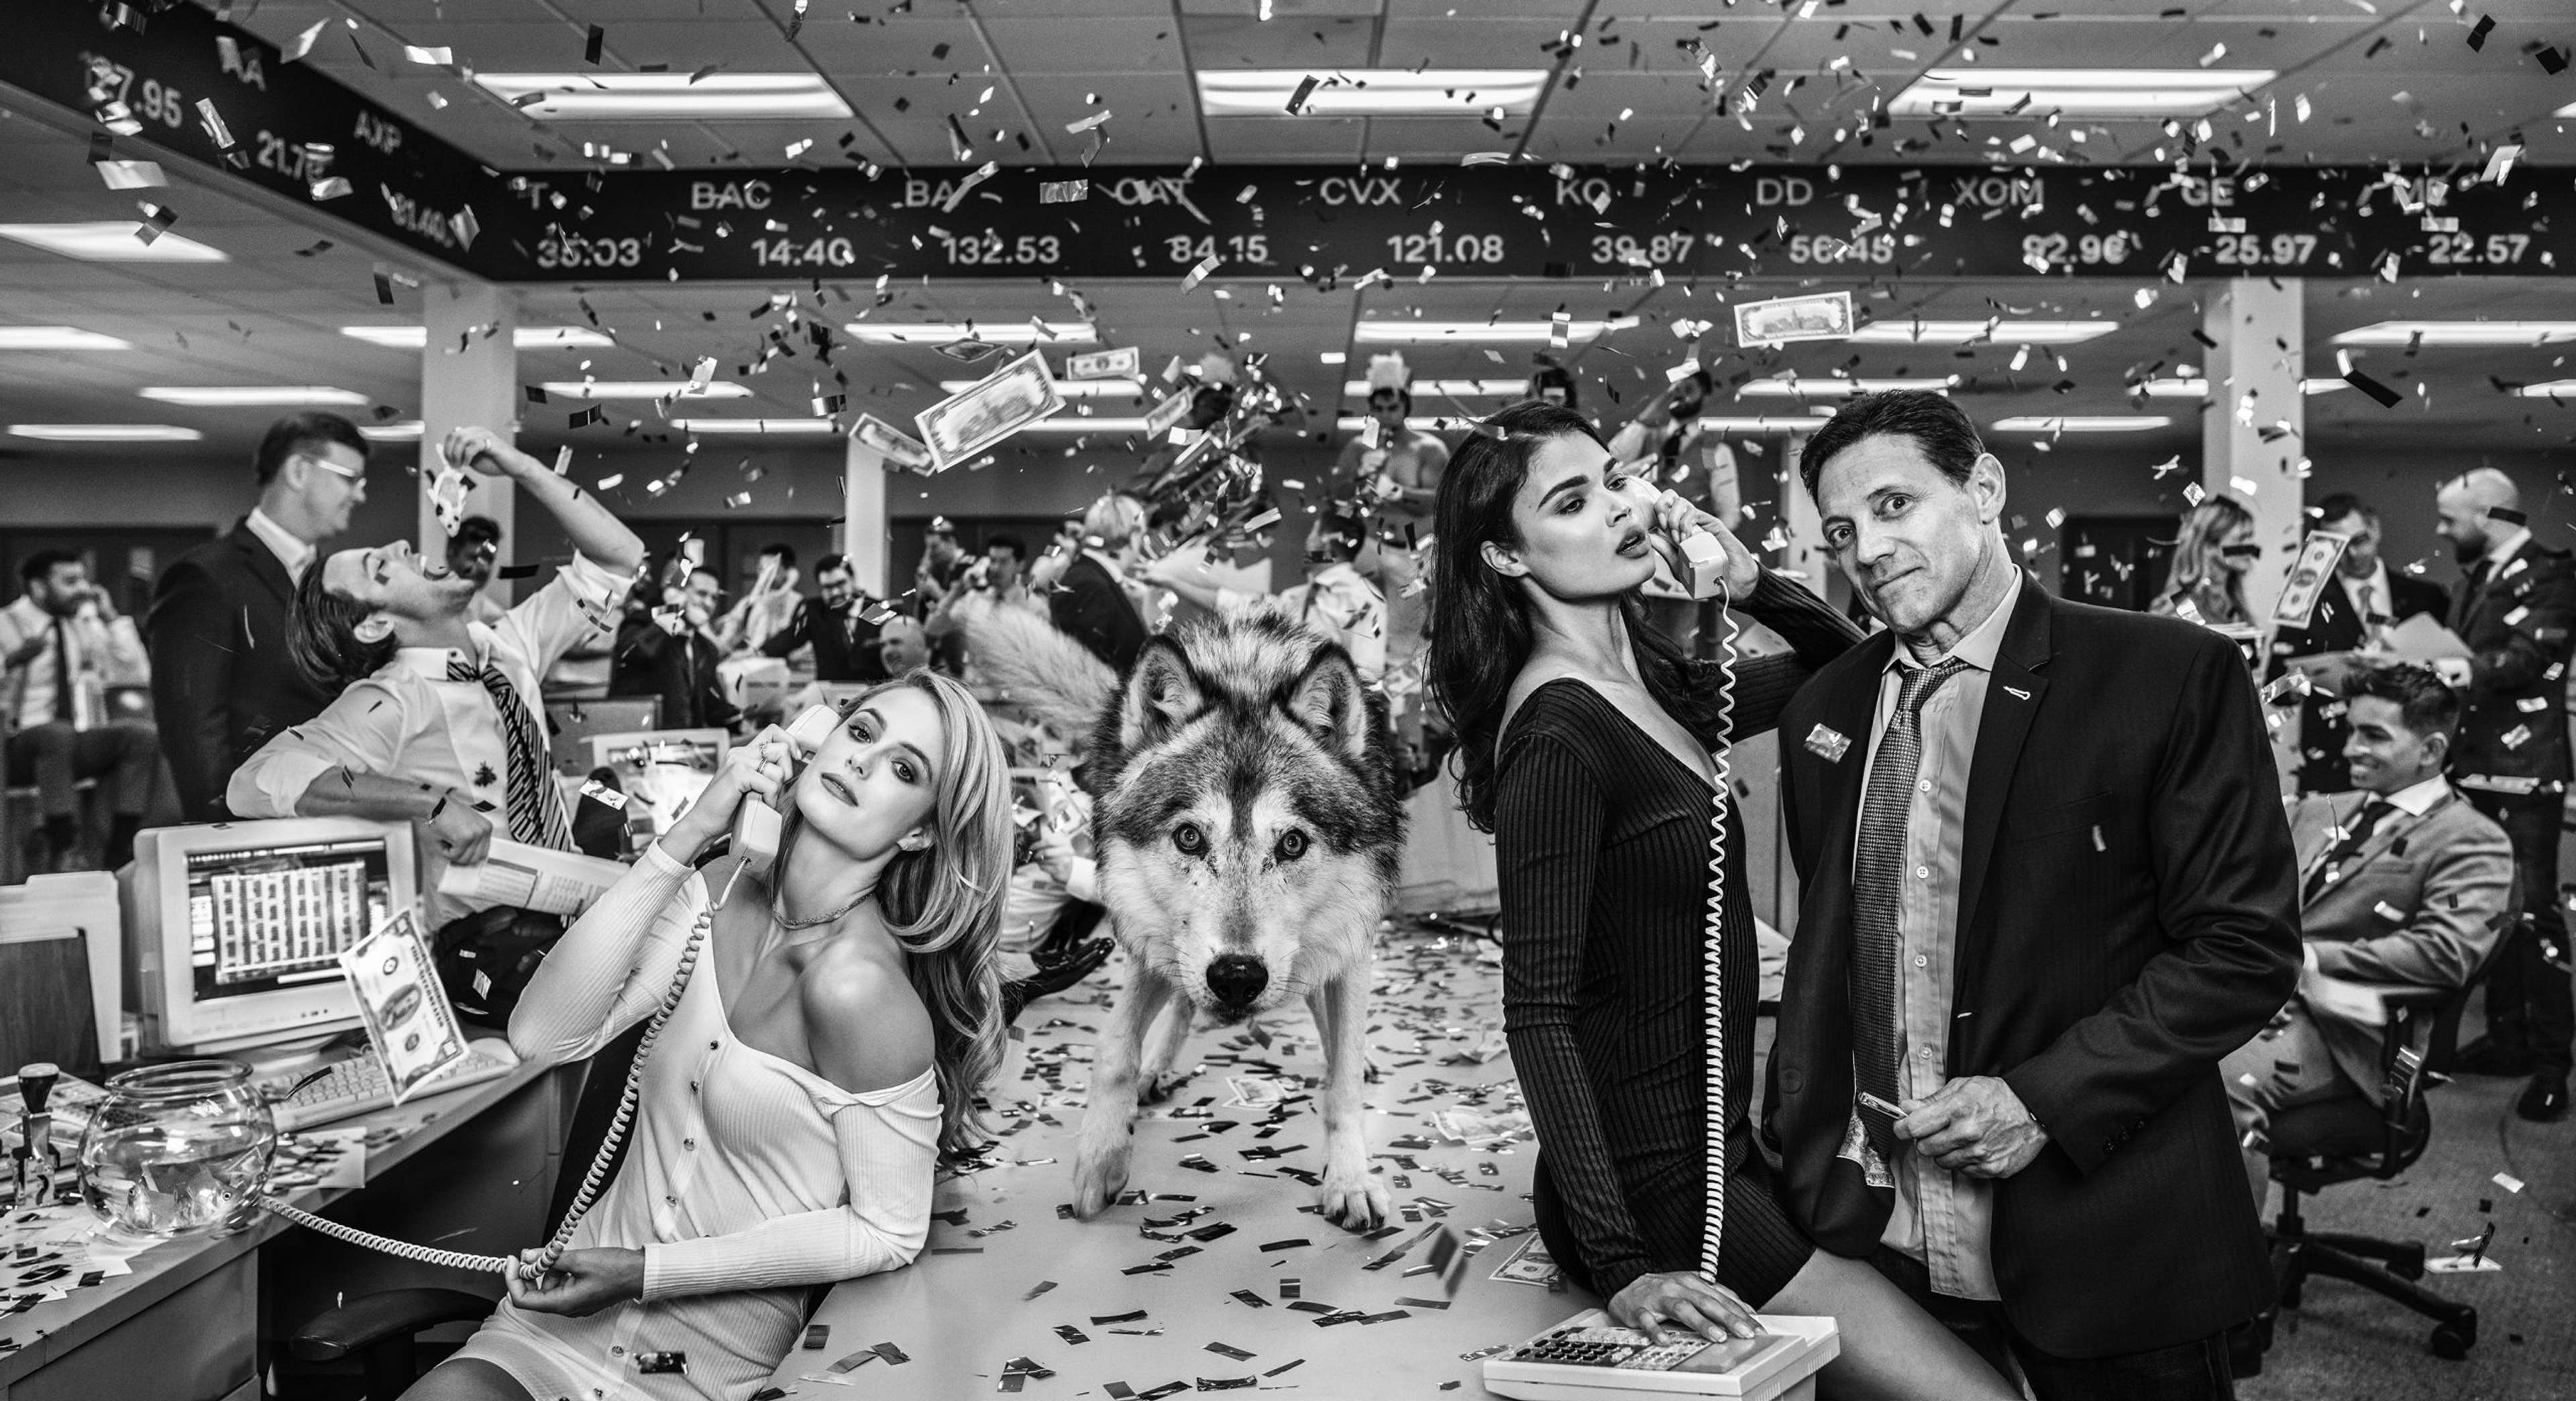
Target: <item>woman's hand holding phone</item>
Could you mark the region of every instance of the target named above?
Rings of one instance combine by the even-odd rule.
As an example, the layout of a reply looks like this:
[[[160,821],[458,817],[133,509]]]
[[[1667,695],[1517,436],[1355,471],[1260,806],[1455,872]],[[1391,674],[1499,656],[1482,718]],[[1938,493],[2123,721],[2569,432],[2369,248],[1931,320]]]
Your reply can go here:
[[[688,864],[715,839],[726,834],[735,812],[747,797],[777,804],[795,770],[794,744],[785,730],[770,724],[744,744],[734,747],[692,806],[660,840],[665,853]]]
[[[1722,576],[1730,598],[1741,599],[1759,583],[1761,561],[1716,517],[1694,505],[1675,492],[1666,491],[1658,501],[1654,529],[1677,543],[1703,531],[1714,537],[1723,552]],[[1688,570],[1676,570],[1687,581]]]

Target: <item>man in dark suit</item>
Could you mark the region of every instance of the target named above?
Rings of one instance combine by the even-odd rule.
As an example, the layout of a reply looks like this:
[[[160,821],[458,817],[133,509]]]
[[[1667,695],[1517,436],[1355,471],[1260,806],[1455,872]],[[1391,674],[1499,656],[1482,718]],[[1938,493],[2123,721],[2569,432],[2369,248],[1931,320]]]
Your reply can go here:
[[[2312,511],[2314,528],[2346,536],[2349,541],[2338,563],[2335,579],[2321,593],[2307,627],[2281,626],[2275,638],[2266,680],[2281,676],[2289,658],[2351,652],[2380,637],[2387,626],[2419,614],[2429,614],[2436,622],[2447,619],[2448,595],[2440,585],[2388,569],[2379,554],[2380,526],[2377,510],[2352,494],[2326,496]],[[2343,702],[2323,687],[2309,689],[2297,697],[2301,717],[2298,786],[2301,793],[2341,793],[2354,786],[2343,754],[2350,731]]]
[[[365,501],[369,445],[353,423],[334,414],[300,413],[281,419],[266,432],[254,456],[259,503],[228,535],[189,550],[160,573],[145,625],[158,729],[185,817],[191,821],[225,820],[225,790],[235,769],[274,734],[315,717],[331,699],[293,665],[285,644],[285,622],[295,583],[317,558],[317,546],[346,530],[352,510]]]
[[[740,713],[726,697],[717,667],[724,654],[710,634],[723,595],[719,577],[705,566],[684,566],[680,585],[670,590],[661,607],[631,607],[615,642],[608,695],[615,697],[660,696],[662,729],[731,728]],[[662,620],[676,611],[679,630],[671,631]]]
[[[2532,1077],[2516,1108],[2524,1119],[2547,1122],[2568,1112],[2571,1041],[2576,1039],[2558,865],[2562,805],[2570,773],[2566,672],[2576,640],[2576,559],[2533,540],[2514,483],[2499,471],[2484,467],[2444,485],[2436,497],[2441,526],[2465,572],[2449,613],[2473,656],[2438,661],[2443,680],[2461,690],[2465,710],[2451,772],[2473,805],[2504,828],[2513,845],[2522,888],[2521,915],[2500,952],[2486,993],[2487,1033],[2460,1051],[2455,1068],[2469,1073]]]
[[[801,649],[810,649],[816,681],[833,683],[872,682],[888,679],[879,644],[880,626],[864,616],[875,605],[857,584],[853,571],[843,556],[829,553],[816,562],[815,571],[820,597],[799,602],[787,626],[773,634],[756,649],[768,656],[785,659]]]
[[[1083,517],[1081,549],[1063,571],[1047,600],[1052,623],[1122,675],[1133,662],[1151,633],[1121,586],[1125,558],[1145,524],[1146,509],[1141,499],[1116,492],[1096,500]]]
[[[2261,1030],[2292,991],[2299,962],[2295,862],[2252,681],[2228,640],[2193,624],[2054,600],[2018,569],[1998,524],[2006,508],[2003,472],[1959,409],[1934,393],[1859,395],[1813,437],[1800,463],[1836,562],[1888,627],[1818,672],[1784,714],[1784,806],[1804,894],[1781,1004],[1768,1126],[1781,1143],[1788,1208],[1820,1246],[1878,1266],[1990,1352],[2008,1348],[2038,1397],[2210,1398],[2231,1394],[2225,1333],[2274,1302],[2264,1237],[2246,1192],[2218,1062]]]

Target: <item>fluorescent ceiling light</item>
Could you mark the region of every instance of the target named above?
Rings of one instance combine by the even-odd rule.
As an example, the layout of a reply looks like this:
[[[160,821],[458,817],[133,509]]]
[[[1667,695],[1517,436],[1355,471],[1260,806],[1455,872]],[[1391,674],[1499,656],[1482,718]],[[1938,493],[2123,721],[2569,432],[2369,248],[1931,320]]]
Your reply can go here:
[[[421,420],[403,420],[379,424],[363,424],[358,428],[361,436],[371,441],[417,441],[423,437],[424,426]]]
[[[685,399],[730,399],[751,397],[752,390],[733,382],[676,380],[629,382],[605,381],[547,381],[540,386],[549,396],[577,400],[634,399],[640,400]]]
[[[2011,69],[1959,67],[1930,69],[1888,103],[1889,115],[1924,117],[2024,117],[2039,121],[2053,112],[2069,116],[2112,117],[2162,117],[2205,114],[2275,80],[2275,70]]]
[[[832,418],[674,418],[668,421],[671,427],[686,432],[700,434],[759,434],[775,436],[821,436],[837,434],[842,430]]]
[[[66,326],[0,326],[0,350],[127,350],[133,347],[123,339]]]
[[[1413,381],[1409,386],[1415,397],[1436,394],[1458,397],[1527,397],[1528,379],[1431,379]],[[1346,396],[1364,398],[1374,392],[1364,379],[1344,382],[1343,392]]]
[[[2415,343],[2436,346],[2528,346],[2576,340],[2576,321],[2382,321],[2332,336],[2332,344],[2348,346],[2405,346]]]
[[[1708,431],[1756,434],[1812,431],[1822,427],[1830,420],[1824,415],[1703,416],[1697,421]]]
[[[1020,433],[1132,433],[1145,431],[1147,424],[1142,416],[1083,416],[1067,413],[1034,422],[1020,429]]]
[[[174,386],[140,388],[138,396],[157,401],[191,407],[253,407],[331,405],[352,405],[368,403],[367,395],[328,386]]]
[[[2200,378],[2158,378],[2146,381],[2142,387],[2147,397],[2206,399],[2208,395],[2208,382]],[[2302,393],[2310,396],[2350,389],[2349,382],[2338,377],[2310,377],[2302,380]]]
[[[142,224],[134,220],[93,222],[22,224],[0,224],[1,237],[71,258],[94,261],[143,262],[226,262],[230,256],[221,250],[166,231],[147,244],[135,235]]]
[[[1944,394],[1960,382],[1958,375],[1942,378],[1908,378],[1850,379],[1831,377],[1793,379],[1784,377],[1756,379],[1738,387],[1736,397],[1841,398],[1863,393],[1903,390],[1929,391]]]
[[[1319,363],[1326,365],[1341,365],[1347,362],[1347,352],[1337,350],[1319,352]]]
[[[1392,320],[1359,322],[1354,331],[1355,343],[1375,345],[1549,343],[1554,335],[1556,323],[1548,320],[1526,321],[1463,322]],[[1572,321],[1566,324],[1565,336],[1569,344],[1589,342],[1604,334],[1638,325],[1638,318],[1621,316],[1605,321]]]
[[[1474,415],[1452,414],[1450,415],[1410,416],[1405,419],[1406,428],[1431,432],[1464,430],[1480,420]],[[1339,431],[1356,432],[1364,431],[1375,419],[1357,416],[1343,416],[1336,421]]]
[[[2116,433],[2149,431],[2169,426],[2173,420],[2164,416],[2140,415],[2136,416],[2037,416],[2011,417],[1995,420],[1990,426],[1997,431],[2039,433],[2084,432]]]
[[[1043,331],[1028,319],[991,322],[938,323],[852,322],[843,329],[857,343],[936,346],[968,338],[1005,346],[1031,345],[1042,341],[1049,344],[1097,344],[1096,326],[1088,322],[1045,322]]]
[[[615,343],[610,337],[596,330],[565,326],[522,326],[514,329],[513,346],[520,350],[549,348],[606,347]],[[339,328],[343,335],[390,348],[418,350],[427,346],[427,330],[423,326],[359,325]]]
[[[822,76],[810,73],[753,73],[645,74],[528,72],[474,74],[473,82],[530,117],[569,120],[675,119],[849,119],[853,113]]]
[[[1289,104],[1302,87],[1307,90],[1294,115],[1335,117],[1448,115],[1481,117],[1499,108],[1508,116],[1528,115],[1550,76],[1549,69],[1291,69],[1201,70],[1197,75],[1201,111],[1208,116],[1276,117],[1289,114]]]
[[[11,435],[33,439],[62,442],[100,442],[117,443],[197,441],[203,436],[197,429],[170,425],[93,423],[89,424],[12,424],[7,430]]]
[[[2511,392],[2517,397],[2562,400],[2576,400],[2576,379],[2563,379],[2524,385]]]
[[[1060,396],[1068,399],[1083,398],[1140,398],[1145,392],[1143,383],[1136,378],[1120,376],[1100,379],[1058,379],[1055,384]],[[940,380],[940,389],[952,394],[974,387],[982,380]]]
[[[2117,331],[2120,323],[2112,321],[1974,320],[1887,320],[1862,327],[1846,338],[1849,342],[1879,344],[1922,344],[2061,345],[2085,342]]]

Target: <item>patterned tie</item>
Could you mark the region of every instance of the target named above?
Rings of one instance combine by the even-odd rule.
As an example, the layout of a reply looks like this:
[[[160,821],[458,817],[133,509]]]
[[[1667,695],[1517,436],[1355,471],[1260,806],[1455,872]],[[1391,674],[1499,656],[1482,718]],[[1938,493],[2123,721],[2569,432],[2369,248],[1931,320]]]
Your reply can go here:
[[[451,654],[447,678],[452,682],[478,682],[489,693],[496,709],[507,751],[507,805],[511,838],[519,843],[567,851],[574,850],[567,822],[552,787],[546,749],[535,721],[514,687],[498,667],[488,662],[479,670],[460,656]]]
[[[1860,821],[1854,888],[1853,1016],[1858,1087],[1893,1103],[1899,1102],[1897,991],[1901,897],[1906,871],[1909,813],[1921,760],[1920,710],[1940,685],[1970,666],[1954,657],[1935,666],[1903,671],[1897,706],[1873,758]],[[1863,1107],[1860,1111],[1872,1148],[1891,1162],[1896,1153],[1892,1116]]]
[[[2326,856],[2307,881],[2301,903],[2312,901],[2336,878],[2338,866],[2357,853],[2370,838],[2383,818],[2396,810],[2393,804],[2382,799],[2374,798],[2368,801],[2340,841]]]

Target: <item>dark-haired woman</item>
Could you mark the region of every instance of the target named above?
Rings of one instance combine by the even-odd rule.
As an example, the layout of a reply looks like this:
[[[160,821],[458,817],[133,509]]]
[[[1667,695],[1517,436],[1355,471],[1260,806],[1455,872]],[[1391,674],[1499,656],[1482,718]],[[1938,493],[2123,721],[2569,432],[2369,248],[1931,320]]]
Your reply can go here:
[[[1534,1195],[1542,1239],[1568,1276],[1606,1296],[1615,1319],[1662,1341],[1670,1327],[1715,1338],[1752,1331],[1755,1310],[1839,1318],[1842,1356],[1825,1374],[1833,1394],[2005,1398],[2017,1393],[1868,1264],[1815,1250],[1777,1205],[1747,1122],[1758,960],[1733,808],[1725,831],[1722,1130],[1709,1122],[1704,942],[1716,776],[1710,748],[1769,728],[1798,684],[1860,636],[1844,618],[1808,592],[1767,571],[1711,517],[1685,506],[1656,521],[1626,495],[1613,457],[1587,421],[1558,407],[1530,402],[1499,413],[1455,455],[1438,497],[1433,684],[1458,733],[1462,797],[1471,822],[1495,833],[1502,886],[1506,1031],[1542,1146]],[[1723,546],[1729,598],[1789,640],[1796,653],[1744,662],[1729,684],[1644,623],[1637,592],[1656,570],[1650,530],[1674,535],[1707,528]],[[1723,1148],[1725,1198],[1716,1284],[1699,1277],[1707,1162]]]

